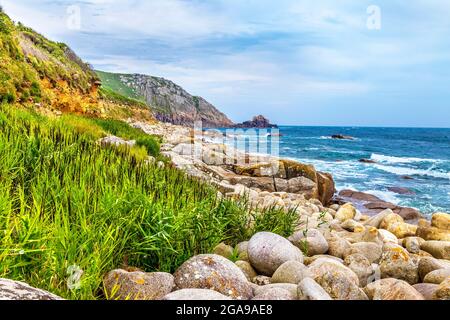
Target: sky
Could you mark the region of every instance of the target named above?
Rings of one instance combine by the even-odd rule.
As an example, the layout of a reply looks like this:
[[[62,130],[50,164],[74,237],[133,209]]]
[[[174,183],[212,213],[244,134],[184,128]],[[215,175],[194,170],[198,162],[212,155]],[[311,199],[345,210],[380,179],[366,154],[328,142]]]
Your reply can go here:
[[[203,96],[236,122],[242,122],[262,113],[274,123],[288,125],[437,127],[450,127],[450,0],[276,0],[86,0],[80,1],[58,0],[0,0],[6,12],[16,21],[20,21],[54,40],[67,43],[85,60],[98,69],[112,72],[150,74],[172,80],[194,95]]]

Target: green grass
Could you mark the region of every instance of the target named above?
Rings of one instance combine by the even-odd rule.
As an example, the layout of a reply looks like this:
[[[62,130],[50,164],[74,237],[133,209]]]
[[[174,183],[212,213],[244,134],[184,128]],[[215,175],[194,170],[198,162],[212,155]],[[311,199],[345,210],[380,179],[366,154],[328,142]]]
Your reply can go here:
[[[102,87],[106,90],[105,92],[111,96],[117,99],[122,99],[126,101],[137,101],[146,104],[145,98],[130,87],[126,85],[121,81],[120,76],[130,76],[121,74],[111,73],[100,71],[96,71],[97,75],[98,75],[102,82]]]
[[[273,231],[286,236],[292,232],[296,222],[295,214],[272,210],[250,213],[246,205],[217,198],[217,191],[211,187],[188,177],[182,172],[169,167],[163,168],[144,162],[129,149],[112,147],[102,148],[95,140],[107,131],[130,137],[136,131],[114,121],[100,120],[66,115],[55,121],[32,112],[1,104],[0,109],[0,277],[23,281],[69,299],[103,299],[102,279],[106,272],[125,264],[149,271],[172,271],[193,255],[210,252],[221,241],[231,244],[246,240],[257,231]],[[83,272],[80,289],[70,291],[67,286],[69,266],[78,266]]]

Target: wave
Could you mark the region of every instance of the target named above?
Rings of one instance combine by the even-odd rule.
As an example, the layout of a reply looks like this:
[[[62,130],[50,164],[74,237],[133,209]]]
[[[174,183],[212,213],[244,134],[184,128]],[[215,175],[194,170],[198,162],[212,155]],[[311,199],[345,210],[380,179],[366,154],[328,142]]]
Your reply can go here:
[[[375,167],[383,171],[398,175],[417,176],[425,176],[450,180],[450,172],[444,172],[432,170],[434,168],[432,167],[427,170],[421,169],[417,169],[402,167],[397,167],[382,165],[375,165]]]
[[[436,159],[417,158],[415,157],[402,157],[388,156],[375,153],[371,155],[371,160],[373,160],[377,162],[388,163],[406,163],[423,162],[427,162],[436,163],[441,162],[444,160]]]

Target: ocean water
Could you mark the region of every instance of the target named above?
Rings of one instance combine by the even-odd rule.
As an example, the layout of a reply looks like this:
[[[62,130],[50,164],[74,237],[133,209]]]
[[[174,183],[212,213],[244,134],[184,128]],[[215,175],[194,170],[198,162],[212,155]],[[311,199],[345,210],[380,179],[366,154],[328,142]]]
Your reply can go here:
[[[439,211],[450,212],[450,129],[389,128],[335,127],[310,127],[284,126],[279,128],[283,136],[279,138],[279,153],[281,157],[288,158],[315,165],[318,170],[332,173],[335,179],[338,190],[349,189],[370,193],[382,199],[403,206],[418,208],[423,214],[430,214]],[[412,193],[402,195],[389,191],[389,187],[396,187],[407,188]],[[355,140],[337,140],[329,138],[335,134],[351,135]],[[378,162],[374,164],[361,163],[359,159],[370,159]],[[403,176],[410,176],[413,180],[405,180]]]

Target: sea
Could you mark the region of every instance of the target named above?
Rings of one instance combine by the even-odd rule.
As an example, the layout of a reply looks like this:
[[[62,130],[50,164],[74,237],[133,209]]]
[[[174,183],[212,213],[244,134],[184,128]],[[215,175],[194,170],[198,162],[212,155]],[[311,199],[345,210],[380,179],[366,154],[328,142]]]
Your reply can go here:
[[[348,189],[369,193],[389,202],[402,206],[415,208],[427,215],[440,211],[450,213],[450,129],[410,128],[383,128],[345,127],[318,127],[280,126],[281,137],[269,137],[269,145],[272,138],[279,146],[279,156],[314,165],[320,171],[328,172],[333,175],[338,190]],[[353,140],[337,140],[330,137],[337,134],[351,136]],[[403,188],[407,190],[407,194],[400,194],[391,190],[393,188]],[[254,130],[249,130],[249,142],[256,138]],[[361,163],[361,159],[371,160],[375,163]],[[260,133],[257,129],[258,134],[265,134],[265,130]]]

